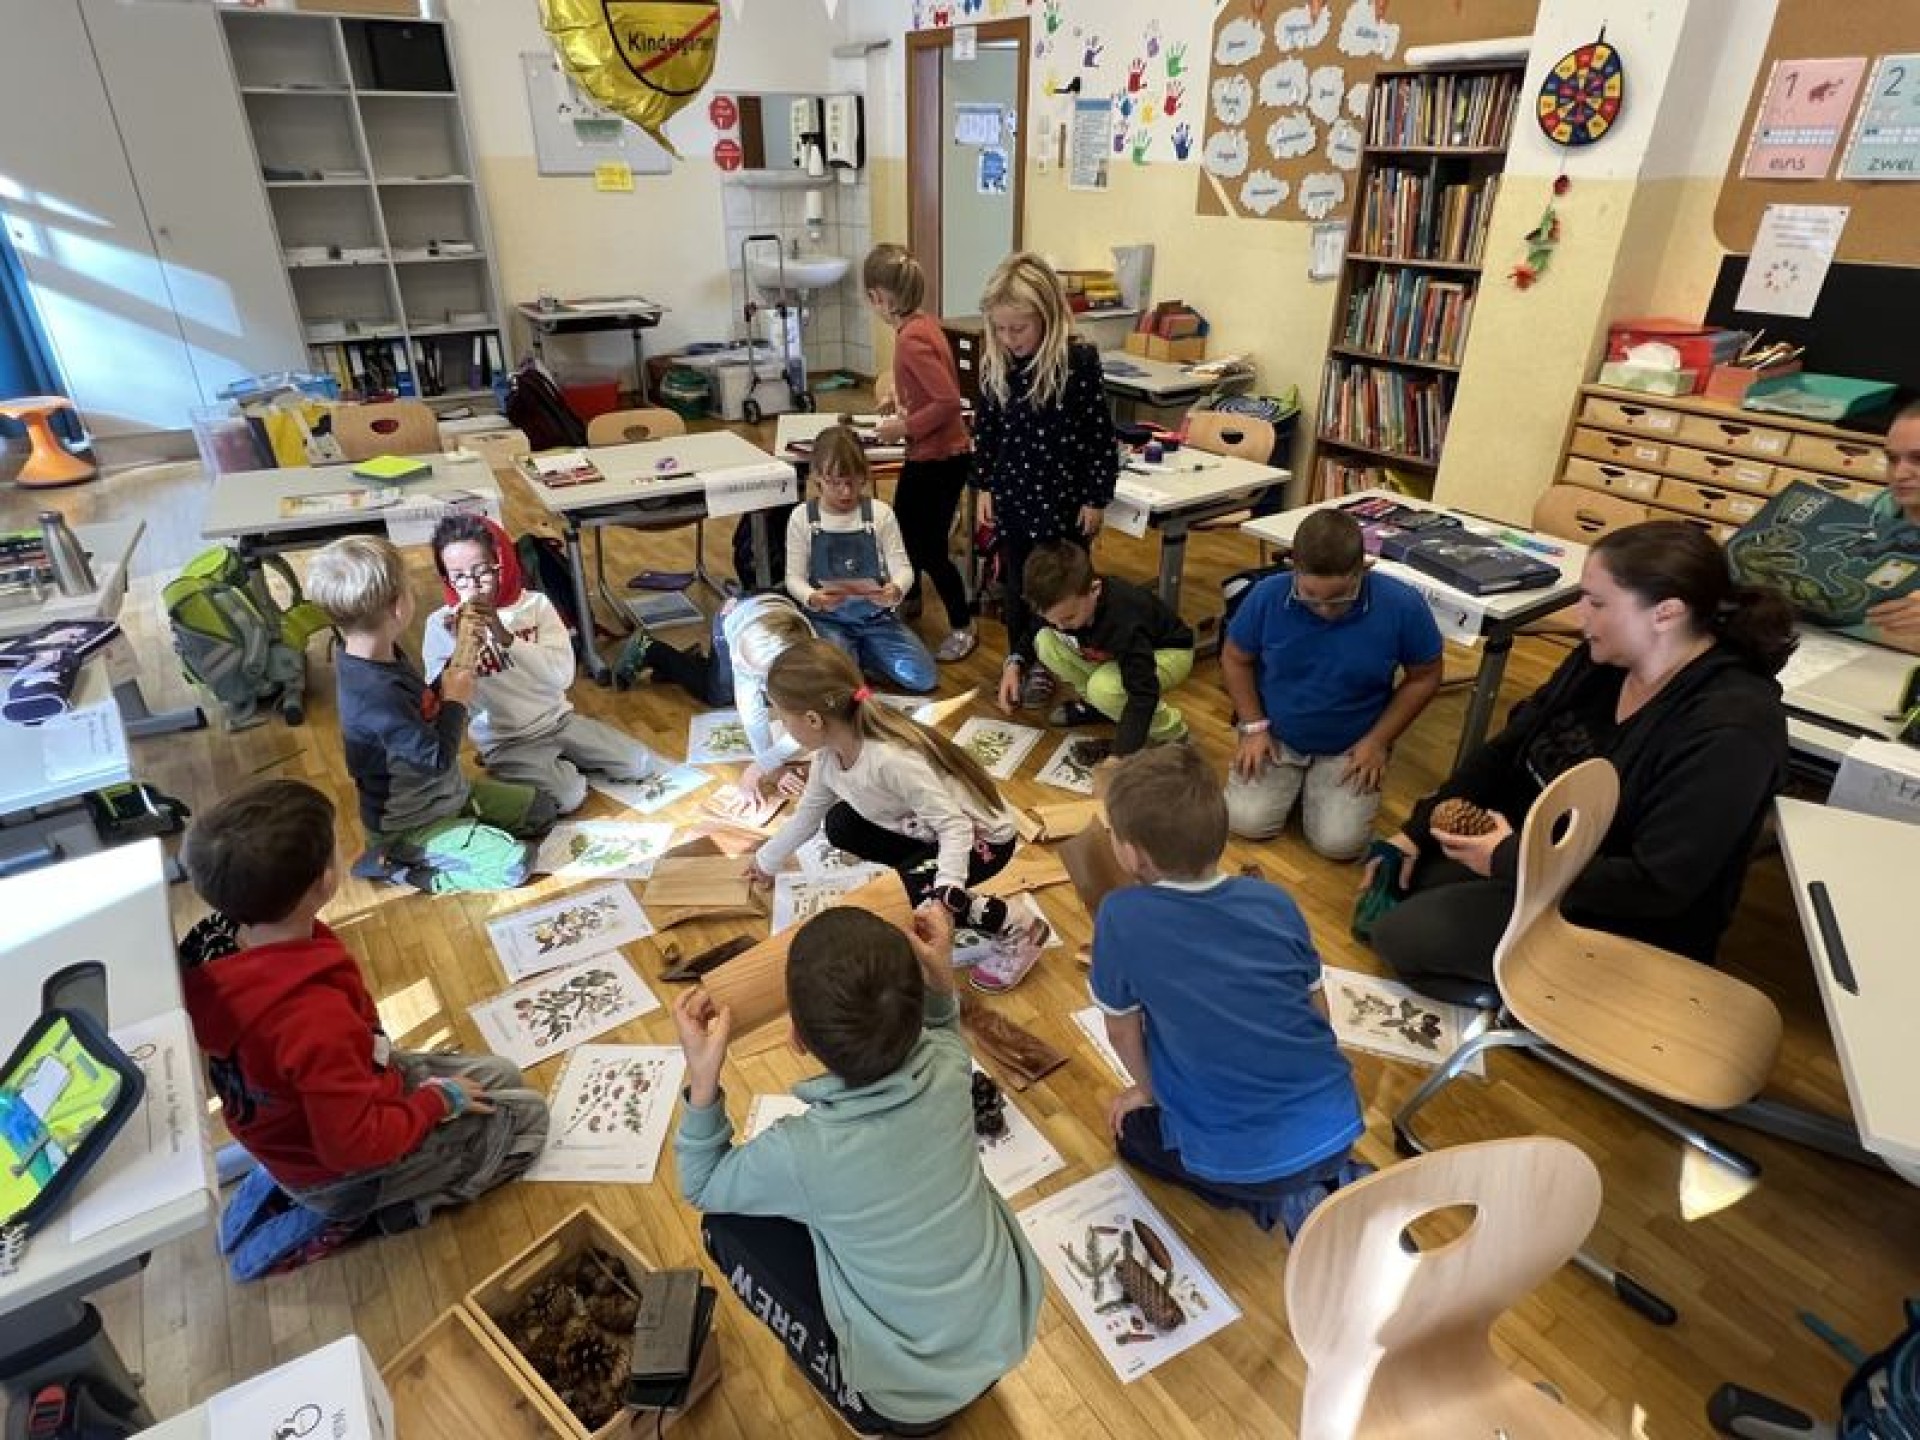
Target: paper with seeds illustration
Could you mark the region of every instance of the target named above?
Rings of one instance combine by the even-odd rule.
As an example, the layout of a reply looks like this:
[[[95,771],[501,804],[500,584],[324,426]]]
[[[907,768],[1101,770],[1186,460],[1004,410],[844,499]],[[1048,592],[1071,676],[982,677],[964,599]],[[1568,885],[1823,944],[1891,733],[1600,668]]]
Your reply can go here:
[[[1240,1312],[1217,1282],[1202,1267],[1176,1231],[1122,1170],[1110,1167],[1019,1212],[1017,1218],[1054,1284],[1120,1380],[1129,1383],[1240,1319]]]
[[[509,980],[516,981],[586,957],[617,951],[620,946],[654,934],[652,923],[625,883],[610,883],[588,890],[576,890],[545,904],[508,914],[490,922],[487,930]]]
[[[675,827],[669,822],[637,823],[611,821],[562,822],[551,831],[541,845],[534,865],[535,873],[548,873],[571,879],[646,879],[652,874],[654,862],[669,847]]]
[[[1037,772],[1036,777],[1043,784],[1089,796],[1094,793],[1094,768],[1111,753],[1111,741],[1084,735],[1068,735]]]
[[[954,736],[954,743],[973,756],[994,777],[1002,780],[1011,778],[1027,755],[1037,745],[1042,733],[1039,729],[988,717],[975,716],[968,719]]]
[[[752,750],[743,724],[737,711],[728,710],[695,715],[691,718],[686,757],[689,764],[722,763],[745,763],[752,760]]]
[[[691,765],[684,765],[636,781],[614,780],[599,776],[590,777],[589,785],[630,809],[643,814],[650,814],[710,783],[713,777],[707,772]]]
[[[524,1177],[531,1181],[645,1184],[653,1180],[684,1073],[684,1056],[678,1046],[583,1045],[570,1052],[549,1097],[550,1121],[545,1148]]]
[[[535,978],[499,996],[469,1008],[488,1048],[524,1068],[580,1045],[660,1007],[660,1003],[624,958],[610,953]]]
[[[775,878],[770,917],[770,933],[779,933],[840,902],[843,897],[888,872],[886,868],[857,861],[855,865],[816,875],[784,873]]]
[[[1340,1043],[1346,1046],[1427,1066],[1437,1066],[1474,1033],[1481,1013],[1471,1007],[1429,999],[1400,983],[1364,973],[1324,966],[1323,975],[1330,1020]],[[1475,1075],[1485,1074],[1483,1062],[1478,1057],[1467,1069]]]

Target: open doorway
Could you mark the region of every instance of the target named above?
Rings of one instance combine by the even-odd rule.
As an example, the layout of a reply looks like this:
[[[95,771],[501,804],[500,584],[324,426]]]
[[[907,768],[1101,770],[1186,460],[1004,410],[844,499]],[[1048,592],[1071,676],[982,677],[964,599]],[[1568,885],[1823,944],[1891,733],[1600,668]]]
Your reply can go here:
[[[907,65],[909,245],[928,273],[927,310],[935,315],[956,317],[974,314],[986,278],[1005,256],[1023,245],[1024,147],[1029,56],[1027,19],[984,22],[972,27],[976,40],[971,59],[956,59],[953,29],[909,34]]]

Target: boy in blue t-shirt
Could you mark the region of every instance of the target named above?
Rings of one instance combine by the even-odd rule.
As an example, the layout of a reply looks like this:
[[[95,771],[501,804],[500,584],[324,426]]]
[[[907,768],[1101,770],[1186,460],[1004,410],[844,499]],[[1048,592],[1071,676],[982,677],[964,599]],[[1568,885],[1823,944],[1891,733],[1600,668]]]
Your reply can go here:
[[[1232,619],[1221,654],[1222,681],[1236,711],[1239,743],[1225,791],[1231,831],[1247,839],[1280,834],[1299,798],[1306,838],[1316,852],[1336,860],[1356,859],[1367,846],[1392,745],[1438,692],[1442,673],[1442,636],[1423,598],[1410,586],[1389,576],[1368,573],[1361,529],[1349,514],[1329,508],[1306,516],[1294,537],[1291,572],[1267,577],[1254,587]]]
[[[1219,1207],[1247,1209],[1264,1230],[1282,1222],[1291,1238],[1318,1200],[1367,1171],[1348,1157],[1365,1126],[1352,1074],[1326,1017],[1320,964],[1302,914],[1287,893],[1261,880],[1217,873],[1228,832],[1221,785],[1191,746],[1169,746],[1141,752],[1119,763],[1105,802],[1118,862],[1139,884],[1110,892],[1096,914],[1089,990],[1106,1018],[1108,1038],[1136,1082],[1113,1099],[1108,1114],[1121,1158],[1144,1171],[1185,1186]]]

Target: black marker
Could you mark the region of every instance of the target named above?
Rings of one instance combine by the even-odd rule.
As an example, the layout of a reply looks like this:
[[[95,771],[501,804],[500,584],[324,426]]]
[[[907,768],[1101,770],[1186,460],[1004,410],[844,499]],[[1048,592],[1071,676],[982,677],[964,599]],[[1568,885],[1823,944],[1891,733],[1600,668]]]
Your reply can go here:
[[[1808,886],[1808,892],[1827,957],[1829,968],[1837,982],[1852,995],[1859,995],[1859,988],[1825,883],[1816,880]]]

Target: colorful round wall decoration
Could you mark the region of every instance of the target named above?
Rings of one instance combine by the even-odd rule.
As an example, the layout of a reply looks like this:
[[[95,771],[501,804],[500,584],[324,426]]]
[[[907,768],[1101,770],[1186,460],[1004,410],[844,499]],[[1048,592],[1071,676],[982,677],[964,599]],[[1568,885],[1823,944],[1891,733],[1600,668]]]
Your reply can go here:
[[[1624,66],[1618,51],[1604,40],[1604,27],[1597,38],[1564,55],[1550,70],[1541,85],[1537,102],[1537,120],[1548,141],[1566,147],[1585,146],[1598,140],[1612,127],[1622,108],[1624,93]]]

